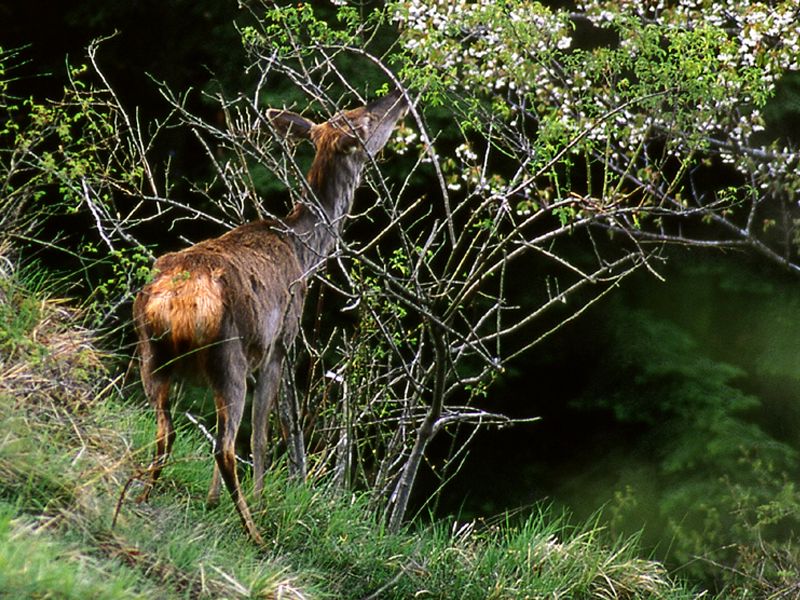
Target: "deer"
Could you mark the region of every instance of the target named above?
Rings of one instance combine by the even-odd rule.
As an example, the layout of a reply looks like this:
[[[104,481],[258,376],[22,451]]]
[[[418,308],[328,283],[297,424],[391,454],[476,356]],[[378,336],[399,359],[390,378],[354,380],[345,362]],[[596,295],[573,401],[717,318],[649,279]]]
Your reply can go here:
[[[309,140],[316,150],[301,198],[284,219],[259,219],[234,228],[220,236],[159,257],[153,265],[152,278],[135,297],[133,309],[142,384],[148,401],[155,410],[157,427],[154,456],[138,502],[147,500],[171,452],[175,437],[170,405],[170,388],[175,378],[206,384],[213,393],[216,417],[215,462],[207,503],[214,506],[219,500],[220,477],[224,480],[247,535],[258,545],[264,544],[241,488],[236,465],[235,442],[245,408],[248,376],[255,374],[255,385],[252,391],[252,451],[254,496],[260,498],[263,490],[268,420],[280,388],[283,361],[299,330],[308,278],[323,265],[338,241],[366,165],[380,152],[409,108],[403,92],[396,90],[364,106],[336,114],[327,121],[317,124],[289,110],[269,109],[265,116],[275,134],[287,141]]]

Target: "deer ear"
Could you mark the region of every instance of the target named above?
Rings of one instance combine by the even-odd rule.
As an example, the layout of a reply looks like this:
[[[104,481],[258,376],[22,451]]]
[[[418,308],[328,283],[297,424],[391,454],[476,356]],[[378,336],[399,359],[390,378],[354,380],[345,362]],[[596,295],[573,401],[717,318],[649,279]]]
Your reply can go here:
[[[277,133],[285,139],[302,140],[310,140],[310,131],[314,123],[303,117],[293,112],[284,110],[273,109],[269,109],[265,115]]]

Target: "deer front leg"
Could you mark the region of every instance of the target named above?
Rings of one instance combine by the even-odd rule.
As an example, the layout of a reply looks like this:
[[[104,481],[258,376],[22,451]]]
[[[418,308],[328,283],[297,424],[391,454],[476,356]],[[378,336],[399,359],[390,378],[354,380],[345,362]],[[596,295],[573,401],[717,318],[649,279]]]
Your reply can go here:
[[[253,395],[251,447],[253,462],[254,496],[260,500],[263,492],[263,481],[266,464],[266,448],[269,437],[269,418],[275,404],[277,394],[280,387],[281,366],[283,357],[281,352],[274,350],[269,358],[259,371],[255,390]]]
[[[165,377],[154,379],[152,375],[146,376],[145,390],[155,408],[157,425],[155,456],[149,468],[149,479],[145,483],[145,488],[135,501],[141,503],[148,499],[154,485],[159,476],[170,453],[175,437],[175,433],[170,411],[169,400],[169,393],[170,383],[169,378]]]

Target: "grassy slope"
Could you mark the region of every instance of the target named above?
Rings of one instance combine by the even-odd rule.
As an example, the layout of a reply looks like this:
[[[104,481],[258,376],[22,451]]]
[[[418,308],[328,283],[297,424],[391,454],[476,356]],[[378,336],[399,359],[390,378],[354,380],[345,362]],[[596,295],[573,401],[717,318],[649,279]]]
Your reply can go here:
[[[692,598],[696,595],[673,582],[657,563],[637,558],[635,543],[603,544],[593,526],[576,532],[545,512],[516,525],[438,524],[415,532],[387,533],[357,497],[338,494],[323,482],[303,485],[291,481],[277,468],[267,478],[263,506],[256,516],[269,547],[257,550],[244,536],[228,499],[211,511],[202,505],[211,468],[207,444],[196,431],[181,430],[171,462],[149,504],[140,506],[124,498],[115,528],[110,525],[124,486],[148,461],[154,428],[152,415],[139,403],[124,402],[103,367],[90,333],[80,328],[76,313],[19,283],[16,276],[0,274],[0,597],[85,598],[414,598]]]

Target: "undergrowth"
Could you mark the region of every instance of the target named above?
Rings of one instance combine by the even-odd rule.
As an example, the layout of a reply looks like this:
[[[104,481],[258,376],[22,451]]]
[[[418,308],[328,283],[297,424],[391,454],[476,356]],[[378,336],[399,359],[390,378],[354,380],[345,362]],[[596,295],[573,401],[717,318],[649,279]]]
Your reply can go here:
[[[608,541],[597,522],[576,529],[550,510],[541,510],[521,522],[438,522],[391,534],[357,494],[342,493],[323,479],[307,483],[293,481],[279,464],[267,474],[263,499],[254,514],[268,544],[263,548],[254,547],[243,533],[229,499],[210,510],[203,503],[213,464],[205,438],[189,423],[180,428],[174,454],[148,505],[132,502],[136,479],[150,458],[155,420],[143,402],[127,400],[108,370],[93,333],[80,325],[80,314],[63,301],[51,298],[14,272],[0,276],[0,468],[0,598],[341,598],[364,599],[452,598],[689,599],[698,594],[672,580],[659,563],[638,557],[635,540]]]

